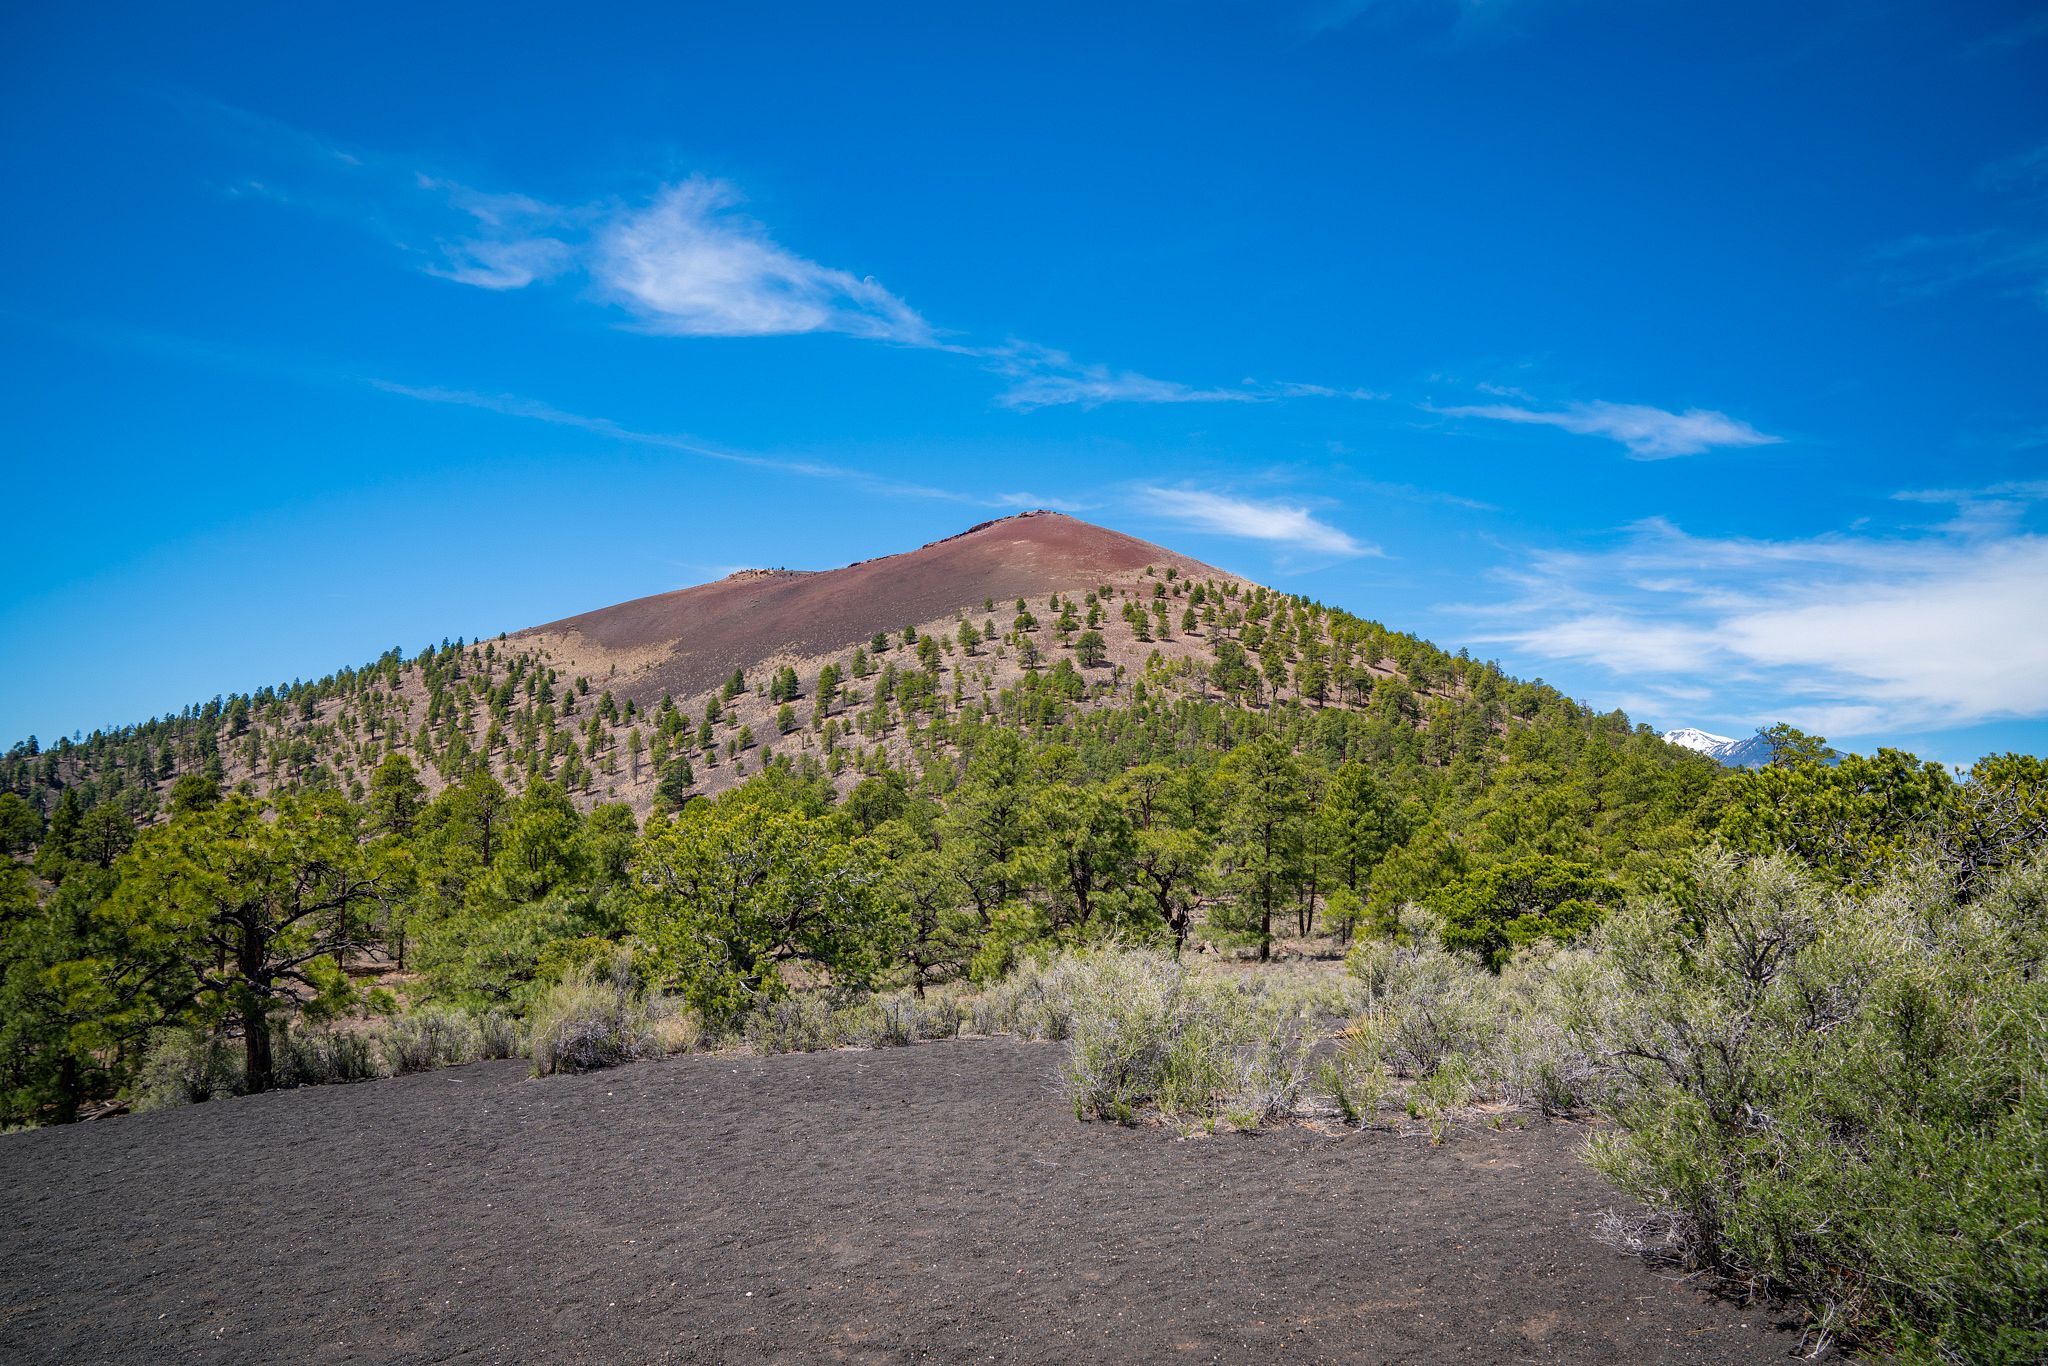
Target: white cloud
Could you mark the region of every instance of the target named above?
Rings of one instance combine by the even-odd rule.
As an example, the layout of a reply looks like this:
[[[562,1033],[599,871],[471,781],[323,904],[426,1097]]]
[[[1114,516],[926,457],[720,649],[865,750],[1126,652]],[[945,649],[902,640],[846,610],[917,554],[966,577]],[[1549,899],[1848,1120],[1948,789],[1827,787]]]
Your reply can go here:
[[[418,189],[442,197],[449,205],[472,218],[476,235],[440,245],[448,263],[423,267],[429,274],[485,289],[512,290],[559,276],[575,267],[577,250],[555,233],[582,215],[523,195],[484,192],[460,183],[419,174],[414,177]]]
[[[1252,402],[1260,395],[1240,389],[1198,388],[1129,371],[1114,371],[1107,366],[1079,363],[1066,353],[1028,343],[1017,342],[985,353],[990,371],[1011,380],[1011,386],[996,398],[1004,406],[1023,409],[1070,404],[1092,407],[1111,402],[1165,403]]]
[[[1072,404],[1090,408],[1107,403],[1129,402],[1157,404],[1265,402],[1288,398],[1383,399],[1388,395],[1376,391],[1293,382],[1262,382],[1251,378],[1234,387],[1200,387],[1077,361],[1064,351],[1015,340],[1005,346],[972,352],[983,357],[990,371],[1011,381],[1011,386],[996,398],[1002,406],[1025,409]]]
[[[1782,438],[1764,433],[1721,412],[1696,408],[1673,412],[1646,405],[1603,402],[1574,403],[1561,410],[1542,410],[1507,404],[1471,405],[1430,409],[1446,416],[1479,418],[1525,424],[1553,426],[1576,434],[1608,437],[1624,445],[1633,459],[1656,460],[1700,453],[1721,447],[1749,447],[1779,443]]]
[[[1860,679],[1866,704],[1876,710],[1921,711],[1952,724],[1997,717],[2048,715],[2048,632],[2041,629],[2048,596],[2048,539],[2027,536],[1955,547],[1898,576],[1886,575],[1881,567],[1862,581],[1801,590],[1729,615],[1721,624],[1730,652],[1759,666]]]
[[[695,178],[663,190],[647,208],[621,215],[606,225],[593,245],[592,276],[602,291],[639,315],[650,331],[687,336],[756,336],[827,332],[919,345],[933,342],[932,330],[910,306],[873,280],[809,260],[774,243],[760,226],[731,213],[740,200],[736,190],[722,181]]]
[[[1533,657],[1595,667],[1636,698],[1664,698],[1663,722],[1786,720],[1837,737],[1896,735],[2005,718],[2048,716],[2048,632],[2041,629],[2048,592],[2048,539],[2017,524],[2048,496],[2048,486],[2032,483],[1900,495],[1910,502],[1948,502],[1962,511],[1927,534],[1902,529],[1786,540],[1693,538],[1665,520],[1640,523],[1612,550],[1535,554],[1512,578],[1518,590],[1506,601],[1469,608],[1484,624],[1479,638]],[[1690,695],[1703,683],[1715,689],[1716,703],[1707,713]]]
[[[1310,383],[1246,381],[1238,386],[1198,386],[1075,360],[1065,353],[1023,341],[994,346],[948,339],[903,298],[873,279],[805,257],[776,241],[764,226],[738,213],[742,195],[727,181],[699,176],[666,186],[643,205],[603,202],[562,205],[517,192],[492,191],[409,167],[390,156],[363,149],[345,149],[280,122],[194,97],[180,103],[252,154],[273,164],[277,179],[242,177],[226,191],[240,198],[261,199],[367,227],[431,276],[476,288],[510,292],[576,274],[589,278],[593,295],[631,311],[643,331],[673,336],[737,338],[826,332],[941,351],[971,358],[1010,382],[997,401],[1015,409],[1113,403],[1251,402],[1307,398],[1377,399],[1385,394]]]
[[[1306,508],[1284,503],[1242,499],[1202,490],[1149,487],[1138,490],[1143,511],[1200,529],[1224,535],[1278,543],[1294,549],[1346,556],[1378,555],[1379,550],[1314,517]]]
[[[1903,490],[1893,495],[1896,501],[1954,508],[1954,515],[1934,528],[1941,531],[1973,535],[2003,531],[2021,523],[2032,505],[2048,499],[2048,480],[2005,481],[1980,489]]]
[[[450,262],[446,267],[428,267],[428,273],[464,284],[495,290],[518,289],[559,275],[573,267],[575,253],[567,243],[549,236],[510,241],[475,240],[445,245]]]

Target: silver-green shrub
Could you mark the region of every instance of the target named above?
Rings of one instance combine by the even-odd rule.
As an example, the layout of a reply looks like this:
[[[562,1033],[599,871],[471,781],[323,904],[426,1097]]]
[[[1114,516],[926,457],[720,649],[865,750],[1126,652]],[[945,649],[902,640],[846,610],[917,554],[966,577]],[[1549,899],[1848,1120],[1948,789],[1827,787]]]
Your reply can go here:
[[[133,1087],[133,1109],[143,1111],[196,1103],[240,1093],[243,1083],[241,1047],[207,1030],[192,1028],[169,1028],[155,1031],[148,1040],[142,1066]]]
[[[1065,996],[1062,1012],[1070,1029],[1061,1077],[1077,1115],[1132,1123],[1144,1107],[1156,1105],[1164,1116],[1184,1124],[1212,1125],[1220,1118],[1245,1129],[1296,1112],[1303,1100],[1312,1050],[1319,1033],[1317,1003],[1332,999],[1327,993],[1256,982],[1197,978],[1165,954],[1147,950],[1105,949],[1058,959],[1056,978]]]
[[[287,1085],[317,1085],[353,1082],[374,1079],[382,1074],[370,1037],[360,1032],[320,1028],[281,1033],[275,1053],[281,1083]]]
[[[1579,999],[1577,1023],[1611,1062],[1610,1100],[1620,1128],[1594,1146],[1594,1163],[1625,1192],[1663,1214],[1663,1236],[1696,1262],[1739,1281],[1793,1295],[1811,1309],[1819,1335],[1874,1338],[1905,1361],[2005,1363],[2048,1360],[2048,981],[2042,973],[2048,864],[2005,872],[1974,902],[1963,903],[1934,870],[1861,896],[1825,891],[1788,861],[1707,853],[1693,870],[1694,891],[1675,903],[1642,902],[1615,916],[1596,937],[1606,981]]]
[[[477,1017],[478,1047],[480,1058],[496,1060],[517,1057],[522,1052],[518,1019],[508,1012],[498,1008],[492,1008]]]
[[[537,1003],[528,1015],[528,1033],[534,1075],[585,1071],[661,1055],[665,1051],[658,1017],[666,1003],[651,1000],[634,971],[631,955],[623,951],[573,966]]]
[[[839,1046],[845,1039],[840,1015],[827,1000],[817,995],[799,994],[769,1000],[759,1004],[742,1019],[742,1035],[752,1051],[767,1054],[812,1051]]]
[[[376,1032],[377,1047],[386,1068],[396,1076],[474,1061],[478,1056],[478,1032],[472,1017],[459,1010],[431,1006],[408,1011],[382,1022]]]

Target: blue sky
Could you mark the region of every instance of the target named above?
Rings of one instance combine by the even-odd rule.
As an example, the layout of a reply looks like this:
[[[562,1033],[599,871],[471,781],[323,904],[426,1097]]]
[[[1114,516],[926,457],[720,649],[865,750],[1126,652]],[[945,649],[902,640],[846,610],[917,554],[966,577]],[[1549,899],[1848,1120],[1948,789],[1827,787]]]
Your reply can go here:
[[[2023,5],[1681,5],[1672,0],[1356,0],[1284,5],[663,7],[576,14],[557,6],[16,8],[0,43],[0,128],[10,169],[0,327],[7,395],[0,426],[15,544],[0,596],[0,735],[53,737],[459,635],[489,634],[763,563],[816,569],[909,547],[1021,506],[1057,506],[1474,653],[1661,727],[1693,723],[1731,735],[1786,718],[1860,749],[1896,742],[1946,760],[2048,743],[2048,9]]]

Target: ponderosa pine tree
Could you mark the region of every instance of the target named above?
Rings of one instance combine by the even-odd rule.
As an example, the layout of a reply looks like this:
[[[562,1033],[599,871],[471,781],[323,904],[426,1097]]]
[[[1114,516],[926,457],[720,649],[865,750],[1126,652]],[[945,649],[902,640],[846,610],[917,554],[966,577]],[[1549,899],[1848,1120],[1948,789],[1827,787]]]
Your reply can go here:
[[[996,909],[1010,899],[1014,882],[1013,857],[1022,842],[1025,814],[1033,784],[1032,768],[1025,745],[1014,732],[993,729],[978,736],[963,779],[941,820],[942,842],[955,876],[962,882],[984,926],[989,924]]]
[[[695,778],[693,771],[687,759],[679,756],[669,760],[661,769],[656,786],[654,809],[659,812],[667,813],[680,810],[688,800]]]
[[[140,991],[171,976],[180,983],[175,1002],[201,1021],[229,1019],[243,1036],[246,1089],[259,1093],[275,1084],[271,1024],[307,997],[331,997],[349,991],[339,963],[360,941],[377,888],[361,854],[359,813],[350,804],[329,795],[277,798],[272,811],[238,794],[207,811],[186,813],[144,832],[121,862],[119,883],[104,911],[128,936],[164,947],[165,962],[135,966],[133,986]]]
[[[1370,898],[1372,876],[1382,860],[1408,837],[1408,826],[1398,803],[1386,792],[1365,764],[1355,760],[1342,763],[1333,775],[1316,817],[1326,829],[1325,846],[1336,876],[1347,889],[1362,899]]]
[[[692,804],[676,817],[651,821],[634,864],[640,887],[632,924],[649,949],[652,969],[712,1019],[730,1020],[756,1002],[784,994],[783,965],[802,965],[844,987],[866,984],[886,965],[888,950],[900,937],[887,901],[877,894],[882,869],[866,843],[850,839],[836,820],[763,805],[748,792]]]
[[[1027,842],[1015,860],[1042,892],[1050,931],[1087,931],[1105,899],[1128,884],[1135,842],[1127,813],[1106,788],[1055,780],[1038,787],[1025,806]]]
[[[1432,895],[1427,903],[1442,919],[1441,938],[1446,948],[1471,953],[1490,969],[1498,973],[1515,950],[1543,939],[1567,941],[1585,934],[1620,897],[1620,886],[1591,866],[1538,854],[1471,872]]]
[[[369,792],[371,823],[378,832],[405,836],[411,831],[425,803],[425,789],[410,758],[403,754],[393,753],[385,758],[372,773]]]
[[[1305,811],[1299,760],[1272,736],[1260,736],[1230,751],[1219,767],[1218,777],[1225,797],[1221,855],[1229,899],[1222,918],[1225,926],[1257,942],[1261,962],[1271,957],[1274,916],[1300,871],[1300,827]]]

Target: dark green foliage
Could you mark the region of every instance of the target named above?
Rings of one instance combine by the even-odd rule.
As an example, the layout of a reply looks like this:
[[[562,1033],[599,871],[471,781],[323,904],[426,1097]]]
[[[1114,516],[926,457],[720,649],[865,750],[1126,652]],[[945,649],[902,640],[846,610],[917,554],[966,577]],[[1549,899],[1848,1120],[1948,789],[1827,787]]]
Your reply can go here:
[[[404,835],[411,831],[425,802],[425,790],[410,759],[401,754],[392,754],[383,761],[372,774],[369,791],[371,821],[377,829],[386,833]]]
[[[679,810],[688,799],[696,777],[686,757],[677,757],[664,764],[657,782],[654,803],[657,811],[667,813]]]
[[[1275,916],[1302,870],[1304,821],[1307,811],[1300,761],[1276,739],[1261,737],[1233,750],[1219,767],[1218,778],[1222,793],[1221,857],[1222,875],[1228,898],[1216,922],[1256,944],[1261,960],[1270,957]]]
[[[1516,950],[1544,939],[1568,941],[1588,932],[1617,897],[1620,887],[1588,865],[1565,861],[1550,855],[1532,855],[1472,872],[1432,894],[1427,904],[1442,920],[1442,939],[1446,948],[1470,953],[1497,971]]]
[[[37,845],[42,838],[45,824],[41,812],[18,794],[11,792],[0,793],[0,853],[10,856],[26,853]]]
[[[116,1007],[116,1016],[188,1010],[201,1020],[230,1020],[244,1039],[244,1085],[253,1092],[268,1089],[275,1081],[271,1023],[308,998],[329,1006],[347,998],[349,989],[336,964],[369,929],[378,883],[361,856],[359,812],[338,797],[281,798],[270,809],[235,795],[206,811],[188,812],[143,833],[123,862],[119,884],[99,913],[120,937],[147,950],[116,970],[105,988],[117,995],[134,993],[134,1003]]]
[[[784,968],[797,965],[828,972],[841,985],[861,985],[881,973],[896,935],[885,899],[877,894],[882,869],[873,846],[850,833],[841,818],[806,815],[749,791],[692,805],[676,816],[651,823],[636,861],[640,885],[631,923],[650,951],[652,969],[659,979],[674,986],[709,1018],[725,1021],[787,991]]]

